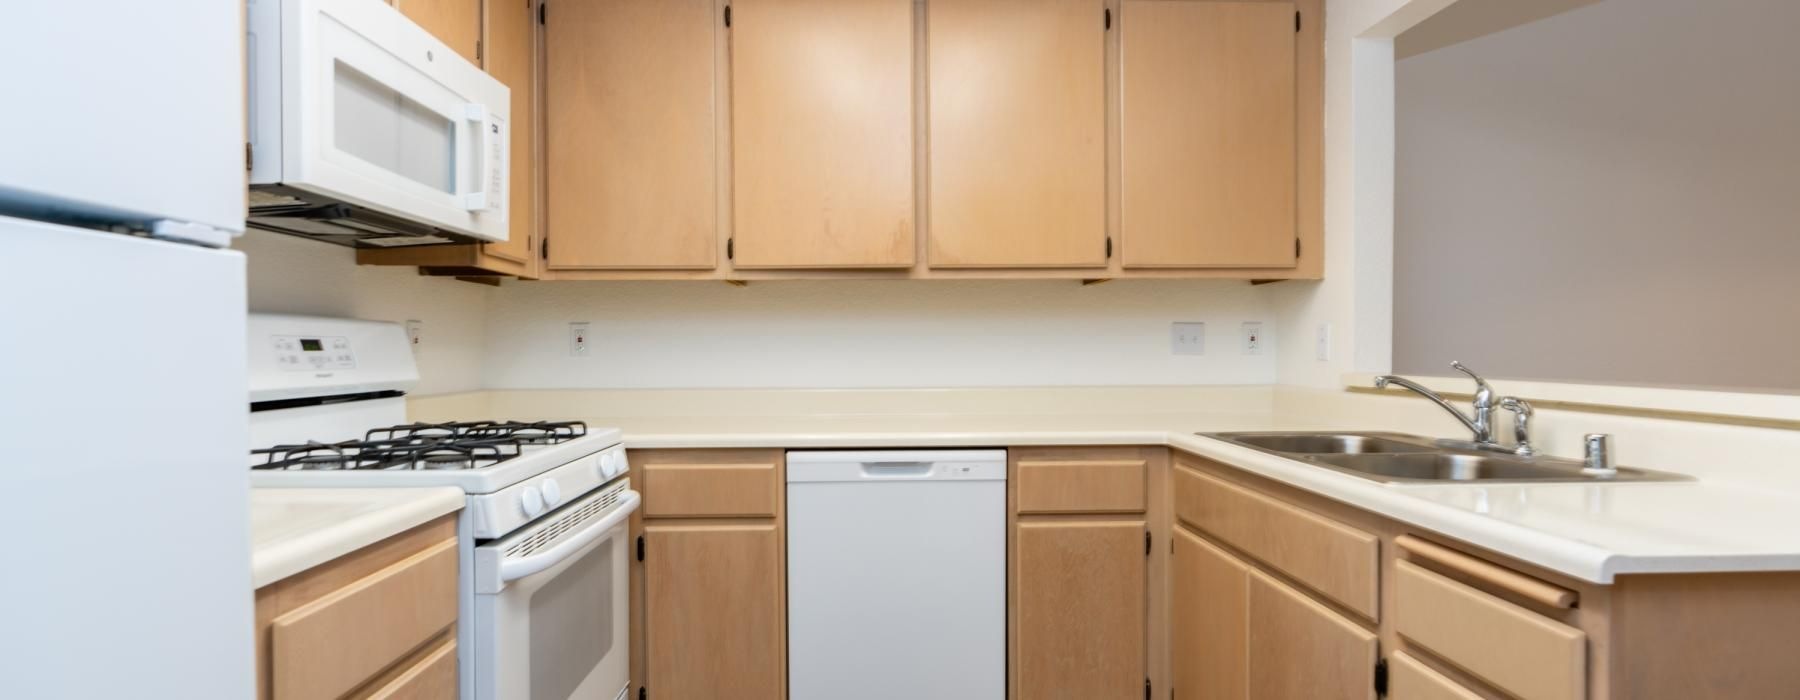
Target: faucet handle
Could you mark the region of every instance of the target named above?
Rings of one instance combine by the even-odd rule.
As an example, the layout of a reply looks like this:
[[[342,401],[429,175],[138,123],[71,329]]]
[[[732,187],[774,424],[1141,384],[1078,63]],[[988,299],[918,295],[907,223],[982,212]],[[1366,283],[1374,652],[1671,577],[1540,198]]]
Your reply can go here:
[[[1493,406],[1493,389],[1482,377],[1459,361],[1451,361],[1452,368],[1465,374],[1475,381],[1477,385],[1477,390],[1474,396],[1474,402],[1477,407]]]

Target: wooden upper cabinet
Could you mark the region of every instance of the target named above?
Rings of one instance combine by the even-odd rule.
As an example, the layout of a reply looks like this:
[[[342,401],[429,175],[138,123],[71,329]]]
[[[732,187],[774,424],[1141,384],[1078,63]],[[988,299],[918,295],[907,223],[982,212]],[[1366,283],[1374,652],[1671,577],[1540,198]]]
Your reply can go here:
[[[931,0],[926,14],[929,67],[929,165],[928,262],[933,267],[1099,267],[1107,264],[1104,61],[1105,28],[1103,0]]]
[[[510,89],[509,191],[507,200],[509,232],[508,241],[484,245],[485,253],[521,263],[530,263],[535,249],[536,221],[536,164],[534,144],[536,125],[534,71],[536,22],[534,0],[489,0],[487,4],[485,67],[491,75],[506,85]]]
[[[581,0],[548,7],[545,25],[545,170],[547,262],[550,269],[715,268],[719,247],[715,103],[718,18],[712,0]]]
[[[479,44],[481,35],[482,9],[482,0],[394,0],[392,4],[410,19],[471,62],[479,63]]]
[[[1288,267],[1296,264],[1298,168],[1297,156],[1296,7],[1292,2],[1188,0],[1126,0],[1121,15],[1122,124],[1120,254],[1125,267]]]
[[[732,4],[731,38],[734,266],[738,267],[906,267],[914,262],[913,0],[735,0]]]

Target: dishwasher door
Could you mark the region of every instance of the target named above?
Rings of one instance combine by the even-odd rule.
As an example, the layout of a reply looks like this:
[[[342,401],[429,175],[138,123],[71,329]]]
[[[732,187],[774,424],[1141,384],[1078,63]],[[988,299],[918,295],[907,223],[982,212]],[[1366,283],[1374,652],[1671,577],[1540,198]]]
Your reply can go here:
[[[1006,453],[1003,449],[944,451],[789,452],[787,456],[787,540],[790,698],[794,700],[888,699],[999,700],[1005,696]]]

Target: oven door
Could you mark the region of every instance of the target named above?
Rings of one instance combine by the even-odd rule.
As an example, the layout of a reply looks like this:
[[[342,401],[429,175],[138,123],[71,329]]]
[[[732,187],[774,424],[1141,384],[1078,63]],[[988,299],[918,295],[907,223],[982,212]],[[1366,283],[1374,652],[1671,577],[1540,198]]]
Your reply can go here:
[[[272,131],[280,134],[279,174],[268,172],[260,159],[252,166],[252,184],[279,184],[492,242],[508,238],[507,218],[509,89],[385,3],[366,0],[281,0],[280,70],[275,85],[264,84],[273,71],[252,69],[253,112],[269,113],[270,88],[280,87],[279,123],[253,114],[253,138]]]
[[[640,501],[636,491],[608,488],[592,493],[521,530],[475,548],[475,615],[473,635],[476,698],[493,700],[617,700],[628,687],[628,519]]]

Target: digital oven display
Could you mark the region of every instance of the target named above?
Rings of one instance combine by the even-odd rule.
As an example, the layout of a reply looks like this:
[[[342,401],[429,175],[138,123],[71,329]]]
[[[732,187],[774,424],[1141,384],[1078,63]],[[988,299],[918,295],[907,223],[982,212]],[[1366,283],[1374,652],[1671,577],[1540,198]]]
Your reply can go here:
[[[302,351],[317,352],[323,350],[322,342],[318,339],[309,339],[303,338],[299,340]]]

